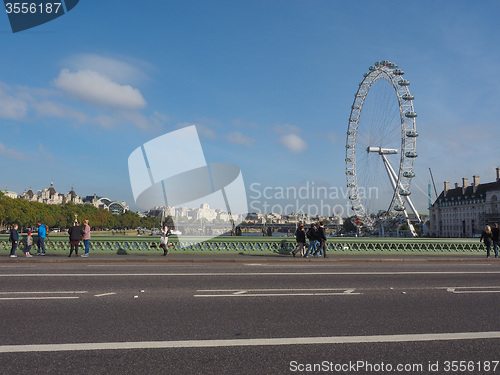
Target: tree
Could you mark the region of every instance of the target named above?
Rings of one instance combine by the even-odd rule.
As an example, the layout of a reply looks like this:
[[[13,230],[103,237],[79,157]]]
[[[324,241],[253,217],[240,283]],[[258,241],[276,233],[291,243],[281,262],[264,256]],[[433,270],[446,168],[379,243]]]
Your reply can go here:
[[[347,233],[352,232],[356,232],[357,230],[356,226],[353,224],[352,220],[354,220],[354,218],[349,218],[345,220],[344,219],[343,227],[343,231]]]

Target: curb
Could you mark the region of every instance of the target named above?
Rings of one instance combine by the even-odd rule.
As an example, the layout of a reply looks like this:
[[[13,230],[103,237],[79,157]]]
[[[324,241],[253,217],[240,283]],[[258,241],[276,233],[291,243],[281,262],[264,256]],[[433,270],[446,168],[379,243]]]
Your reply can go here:
[[[366,254],[344,255],[332,254],[325,258],[307,258],[293,257],[289,255],[251,255],[231,254],[217,255],[209,254],[205,255],[195,254],[172,254],[165,257],[159,254],[145,254],[141,255],[133,254],[110,255],[106,254],[91,254],[88,258],[76,257],[70,258],[66,255],[56,254],[50,254],[44,257],[36,256],[29,258],[22,256],[10,259],[8,255],[0,256],[0,264],[43,264],[54,263],[77,264],[85,263],[90,264],[115,263],[156,263],[160,264],[177,263],[210,263],[219,264],[230,263],[251,264],[270,263],[303,264],[356,263],[362,262],[369,263],[466,263],[475,262],[500,265],[500,260],[493,258],[488,259],[484,256],[478,254],[464,255],[439,255],[417,254],[411,255],[405,254],[397,255],[380,255]]]

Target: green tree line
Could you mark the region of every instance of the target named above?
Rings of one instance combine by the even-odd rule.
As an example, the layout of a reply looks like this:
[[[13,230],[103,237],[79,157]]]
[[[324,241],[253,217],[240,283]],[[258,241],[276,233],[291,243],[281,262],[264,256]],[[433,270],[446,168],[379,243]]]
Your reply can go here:
[[[50,228],[68,228],[73,224],[76,214],[80,223],[88,219],[90,224],[93,229],[128,229],[140,227],[151,228],[160,226],[160,219],[156,217],[140,217],[137,213],[130,211],[120,214],[113,214],[107,210],[97,208],[90,204],[81,204],[67,203],[59,205],[46,204],[38,202],[31,202],[21,198],[13,199],[6,196],[0,192],[0,227],[5,228],[17,223],[20,228],[34,228],[39,220]]]

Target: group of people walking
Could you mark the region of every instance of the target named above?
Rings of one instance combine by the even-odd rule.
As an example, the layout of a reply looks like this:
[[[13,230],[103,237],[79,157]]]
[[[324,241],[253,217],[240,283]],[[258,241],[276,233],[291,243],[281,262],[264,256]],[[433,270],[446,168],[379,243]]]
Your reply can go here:
[[[40,221],[37,223],[38,227],[38,235],[37,246],[38,250],[35,255],[45,256],[45,239],[47,235],[46,226]],[[13,258],[18,257],[15,253],[19,245],[19,241],[18,224],[14,224],[10,231],[9,240],[12,246],[11,245],[10,257]],[[31,249],[33,245],[33,241],[32,232],[28,231],[26,240],[25,253],[25,257],[32,257],[31,253]]]
[[[81,227],[76,219],[73,225],[68,231],[70,246],[70,252],[68,256],[71,257],[74,250],[76,256],[78,256],[78,250],[81,240],[84,244],[84,253],[80,257],[89,257],[90,241],[91,236],[90,231],[89,220],[85,220]],[[38,223],[38,230],[37,251],[34,255],[46,256],[45,240],[47,236],[47,231],[46,227],[40,220]],[[9,241],[12,243],[10,254],[10,258],[14,258],[18,256],[15,253],[19,245],[19,239],[18,224],[14,224],[10,231]],[[32,231],[28,231],[25,246],[25,257],[32,257],[31,250],[33,243]]]
[[[309,257],[309,255],[317,257],[323,256],[325,258],[327,257],[326,252],[326,247],[327,237],[323,221],[320,221],[318,224],[314,223],[306,231],[302,222],[299,222],[295,235],[296,235],[296,240],[298,245],[296,249],[291,252],[294,258],[299,251],[302,257],[307,258]],[[306,246],[307,244],[306,239],[310,240],[306,251]]]

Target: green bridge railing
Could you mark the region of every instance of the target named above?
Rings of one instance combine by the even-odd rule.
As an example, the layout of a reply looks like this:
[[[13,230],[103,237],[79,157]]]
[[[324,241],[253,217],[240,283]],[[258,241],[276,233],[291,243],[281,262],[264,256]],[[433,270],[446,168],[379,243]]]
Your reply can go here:
[[[485,253],[485,247],[478,239],[436,239],[418,238],[414,239],[398,238],[361,238],[329,237],[327,244],[327,253],[331,254],[382,253],[436,253]],[[292,237],[230,237],[222,236],[208,239],[201,237],[183,237],[179,239],[174,236],[169,238],[169,251],[173,253],[227,253],[262,254],[290,254],[296,247],[296,240]],[[159,246],[159,236],[131,236],[117,235],[113,236],[95,235],[90,240],[91,253],[142,254],[163,253]],[[69,253],[69,242],[67,236],[57,235],[49,235],[45,241],[47,252],[59,254]],[[0,235],[0,254],[6,254],[10,251],[11,245],[7,235]],[[20,237],[20,250],[24,250],[25,242],[25,234]],[[30,250],[33,254],[36,250],[36,236],[33,236],[35,246]],[[81,246],[80,251],[84,253]]]

